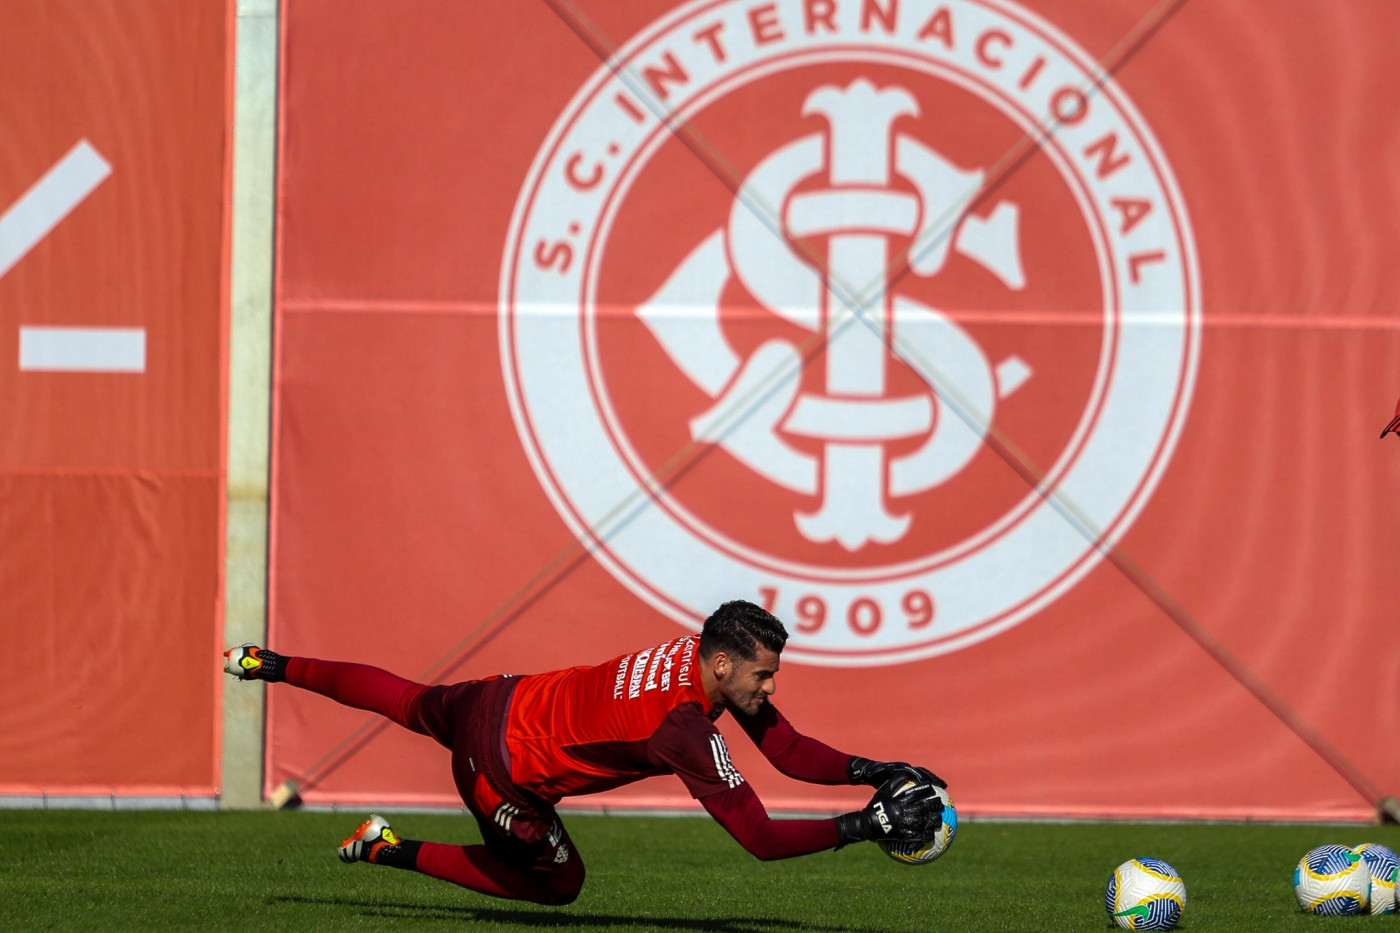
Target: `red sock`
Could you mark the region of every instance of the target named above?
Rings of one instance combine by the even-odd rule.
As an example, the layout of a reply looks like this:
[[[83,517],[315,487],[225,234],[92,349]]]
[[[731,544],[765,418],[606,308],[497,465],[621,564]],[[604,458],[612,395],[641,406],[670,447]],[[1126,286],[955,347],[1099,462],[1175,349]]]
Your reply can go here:
[[[582,862],[575,856],[564,870],[557,872],[538,872],[522,871],[494,858],[483,844],[469,847],[428,842],[423,842],[418,852],[417,871],[490,896],[553,905],[572,903],[582,886],[584,871]]]
[[[373,666],[300,657],[288,657],[286,665],[285,678],[287,683],[324,695],[344,705],[381,714],[398,724],[414,731],[427,734],[417,717],[417,700],[428,686],[413,682]]]

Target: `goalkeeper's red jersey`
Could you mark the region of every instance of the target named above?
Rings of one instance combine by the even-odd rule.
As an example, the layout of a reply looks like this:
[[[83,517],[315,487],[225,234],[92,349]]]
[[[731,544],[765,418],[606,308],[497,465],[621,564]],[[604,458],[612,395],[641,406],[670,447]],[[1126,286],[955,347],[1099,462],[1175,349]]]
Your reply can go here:
[[[512,782],[553,803],[562,797],[597,792],[659,774],[675,773],[697,799],[738,786],[744,780],[730,761],[728,750],[714,723],[724,708],[710,703],[702,688],[698,659],[699,637],[692,634],[591,667],[578,667],[522,677],[514,689],[505,730]]]

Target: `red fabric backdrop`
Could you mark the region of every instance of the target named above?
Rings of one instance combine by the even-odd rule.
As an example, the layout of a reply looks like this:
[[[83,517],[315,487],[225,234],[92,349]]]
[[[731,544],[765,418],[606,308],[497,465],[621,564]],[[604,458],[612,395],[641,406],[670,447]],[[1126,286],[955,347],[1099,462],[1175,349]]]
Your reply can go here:
[[[0,5],[0,205],[9,270],[0,272],[0,635],[9,662],[0,687],[0,794],[213,794],[217,786],[217,673],[209,658],[219,638],[223,503],[226,251],[231,5],[223,0],[162,0],[134,5],[116,0],[7,1]],[[117,356],[125,371],[94,371],[71,359],[41,368],[23,351],[21,334],[50,328],[99,328],[144,333],[144,360]],[[77,151],[88,181],[40,189],[46,207],[24,198]],[[57,222],[45,236],[16,220],[34,215]]]
[[[914,759],[944,774],[964,811],[981,814],[1364,818],[1374,806],[1073,529],[1098,532],[1354,768],[1363,791],[1400,787],[1400,669],[1386,584],[1400,537],[1400,452],[1375,438],[1400,387],[1397,133],[1391,116],[1400,10],[1388,0],[1298,4],[1059,0],[928,3],[785,2],[460,4],[451,0],[286,0],[279,224],[271,642],[278,651],[374,662],[401,673],[450,679],[595,662],[670,638],[723,598],[770,599],[795,630],[775,701],[799,728],[853,753]],[[765,347],[797,354],[840,310],[834,299],[779,309],[734,269],[764,251],[760,236],[735,233],[732,188],[781,151],[796,183],[756,210],[779,223],[798,262],[881,243],[891,261],[938,208],[989,225],[999,203],[1017,207],[1019,227],[979,246],[964,222],[941,270],[889,276],[895,331],[904,297],[959,325],[930,342],[948,398],[997,403],[990,438],[932,487],[898,492],[894,465],[934,433],[957,434],[957,404],[934,401],[899,341],[873,364],[883,384],[841,389],[843,365],[817,353],[794,382],[808,402],[913,399],[923,431],[846,444],[877,459],[871,482],[848,487],[912,522],[892,540],[824,540],[799,529],[838,487],[829,441],[782,417],[768,424],[795,471],[816,470],[816,488],[762,475],[721,432],[697,438],[695,422]],[[312,772],[308,801],[454,802],[444,752],[420,737],[386,731],[336,757],[363,716],[291,690],[270,690],[267,786]],[[918,111],[889,126],[802,110],[820,85],[847,91],[859,81],[905,89]],[[835,808],[860,796],[779,778],[735,735],[736,762],[773,808]],[[912,180],[927,153],[997,181],[971,208]],[[629,524],[622,478],[659,471],[681,450],[706,454]],[[679,782],[661,778],[579,804],[682,805]],[[838,191],[917,208],[862,225],[818,196]],[[1071,92],[1095,59],[1117,65],[1081,121]],[[1063,119],[1042,151],[1023,145],[1037,102],[1057,101]],[[1034,512],[974,574],[962,556],[995,552],[978,537],[1017,511]],[[1037,500],[1003,453],[1049,471],[1061,513]],[[728,245],[671,294],[662,289],[716,230]],[[639,313],[647,301],[680,319],[673,345]],[[664,132],[646,102],[678,109],[683,139]],[[599,53],[626,46],[618,76],[601,69]],[[599,554],[579,556],[584,529],[606,540]],[[847,428],[879,433],[875,405]]]

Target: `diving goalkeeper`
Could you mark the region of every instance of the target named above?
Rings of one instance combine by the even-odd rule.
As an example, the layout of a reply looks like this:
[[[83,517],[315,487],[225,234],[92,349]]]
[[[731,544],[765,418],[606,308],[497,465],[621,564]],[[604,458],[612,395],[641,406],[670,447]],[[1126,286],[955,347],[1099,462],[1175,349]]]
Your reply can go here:
[[[563,797],[598,792],[656,775],[674,773],[712,816],[752,855],[767,860],[798,856],[869,839],[908,840],[930,838],[941,824],[942,803],[932,789],[947,785],[928,769],[846,755],[796,731],[770,702],[787,632],[777,618],[751,602],[727,601],[705,621],[700,636],[686,636],[594,666],[428,687],[371,666],[281,655],[249,644],[226,651],[225,671],[243,680],[282,682],[319,693],[345,705],[376,712],[449,748],[454,784],[480,826],[484,845],[463,846],[399,838],[381,816],[370,816],[340,846],[341,859],[414,870],[492,896],[558,905],[575,901],[586,877],[583,862],[553,806]],[[827,819],[773,820],[732,762],[715,720],[727,710],[781,774],[815,784],[868,784],[878,789],[866,808]],[[883,786],[898,776],[918,785],[896,798]]]

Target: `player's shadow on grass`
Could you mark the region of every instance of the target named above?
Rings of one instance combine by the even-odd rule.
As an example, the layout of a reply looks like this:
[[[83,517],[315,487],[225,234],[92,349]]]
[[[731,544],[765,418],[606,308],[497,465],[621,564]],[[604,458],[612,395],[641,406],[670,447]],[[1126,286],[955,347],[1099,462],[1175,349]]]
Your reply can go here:
[[[269,902],[333,905],[357,909],[362,915],[401,920],[415,919],[510,924],[546,928],[591,926],[610,927],[638,927],[686,931],[717,931],[721,933],[767,933],[771,931],[809,931],[813,933],[869,933],[865,928],[812,923],[769,917],[670,917],[641,915],[633,916],[579,913],[566,910],[497,908],[420,903],[376,901],[284,895],[270,898]]]

